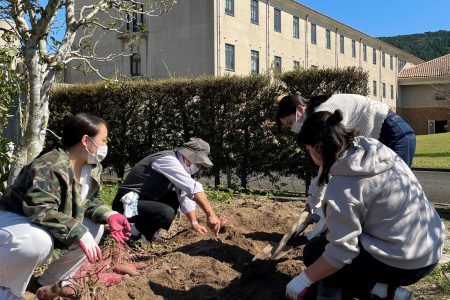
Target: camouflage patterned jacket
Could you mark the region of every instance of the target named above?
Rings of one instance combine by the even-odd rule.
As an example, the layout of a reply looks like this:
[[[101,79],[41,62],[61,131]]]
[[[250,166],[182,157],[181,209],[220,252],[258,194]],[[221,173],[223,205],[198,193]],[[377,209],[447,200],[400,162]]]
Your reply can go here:
[[[0,201],[0,209],[11,211],[28,217],[32,222],[41,226],[53,235],[56,248],[67,248],[73,243],[79,240],[88,229],[82,224],[85,216],[90,218],[96,223],[102,223],[105,214],[112,210],[99,198],[101,167],[100,163],[91,170],[91,186],[86,198],[83,202],[80,194],[81,186],[75,179],[75,173],[69,163],[68,151],[60,149],[54,149],[23,168],[12,186],[8,188]]]

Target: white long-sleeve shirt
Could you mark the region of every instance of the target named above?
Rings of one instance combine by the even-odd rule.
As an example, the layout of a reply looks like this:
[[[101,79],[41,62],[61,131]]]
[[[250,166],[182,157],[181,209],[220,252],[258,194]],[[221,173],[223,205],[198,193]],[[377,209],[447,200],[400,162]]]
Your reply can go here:
[[[152,169],[163,175],[175,185],[179,203],[180,203],[180,211],[185,214],[196,209],[196,202],[192,200],[195,194],[204,191],[202,184],[192,178],[183,166],[184,164],[184,157],[179,153],[177,153],[177,157],[169,156],[164,156],[155,160],[152,164]]]

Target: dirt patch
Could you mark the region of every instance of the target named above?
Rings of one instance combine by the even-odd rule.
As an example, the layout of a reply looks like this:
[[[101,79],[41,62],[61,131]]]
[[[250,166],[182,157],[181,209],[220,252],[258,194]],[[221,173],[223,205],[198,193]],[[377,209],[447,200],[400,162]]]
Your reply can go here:
[[[280,203],[269,200],[236,199],[230,204],[215,204],[216,210],[227,216],[230,221],[225,230],[216,238],[211,235],[202,236],[190,230],[184,217],[179,221],[174,223],[171,229],[166,233],[170,243],[163,245],[158,245],[152,252],[160,257],[145,269],[142,275],[127,279],[117,286],[109,290],[108,299],[272,299],[279,299],[284,298],[285,287],[291,278],[302,270],[301,253],[302,247],[298,247],[281,260],[253,263],[251,261],[254,255],[270,241],[276,242],[280,240],[283,234],[303,209],[304,205],[301,201]]]
[[[291,278],[301,272],[304,266],[302,260],[303,246],[298,246],[278,261],[265,261],[251,262],[254,255],[270,242],[278,242],[304,208],[304,201],[277,202],[263,198],[237,198],[230,204],[215,204],[216,211],[227,216],[230,222],[217,238],[211,235],[200,235],[188,229],[189,225],[184,217],[174,223],[165,236],[169,238],[169,243],[162,245],[158,244],[147,253],[153,255],[152,259],[145,260],[148,266],[141,271],[141,275],[126,278],[119,284],[110,288],[100,287],[96,299],[124,300],[131,299],[284,299],[285,286]],[[90,299],[87,295],[84,299]],[[419,284],[415,287],[420,288]]]

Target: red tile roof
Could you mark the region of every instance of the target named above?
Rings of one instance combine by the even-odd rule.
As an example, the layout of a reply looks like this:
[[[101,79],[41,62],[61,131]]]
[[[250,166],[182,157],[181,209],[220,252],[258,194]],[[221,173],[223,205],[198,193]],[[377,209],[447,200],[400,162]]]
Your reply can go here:
[[[399,79],[416,78],[442,77],[450,76],[450,54],[445,55],[407,69],[403,69],[398,76]]]

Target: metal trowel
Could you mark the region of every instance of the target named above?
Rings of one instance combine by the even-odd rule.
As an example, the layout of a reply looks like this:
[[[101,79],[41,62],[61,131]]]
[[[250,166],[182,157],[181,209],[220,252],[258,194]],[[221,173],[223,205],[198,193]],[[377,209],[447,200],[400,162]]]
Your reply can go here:
[[[295,222],[291,227],[289,231],[283,236],[281,240],[278,244],[274,243],[270,243],[266,246],[253,257],[252,261],[258,260],[264,260],[268,259],[275,260],[279,259],[288,253],[293,247],[293,246],[286,245],[287,242],[292,236],[300,226],[307,218],[309,214],[308,212],[304,211]],[[306,228],[307,225],[303,226]]]

